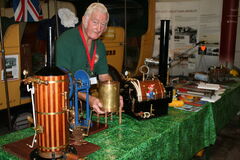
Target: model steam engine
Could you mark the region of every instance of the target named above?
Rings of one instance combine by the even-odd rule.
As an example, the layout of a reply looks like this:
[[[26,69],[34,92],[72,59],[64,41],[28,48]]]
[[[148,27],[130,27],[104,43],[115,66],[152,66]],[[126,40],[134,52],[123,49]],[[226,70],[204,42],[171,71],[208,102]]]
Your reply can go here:
[[[170,88],[167,88],[163,86],[163,82],[162,84],[159,79],[149,80],[147,80],[141,81],[135,78],[130,78],[132,79],[127,79],[124,85],[124,93],[123,91],[124,99],[125,113],[126,113],[138,119],[147,119],[157,117],[168,114],[168,105],[171,101],[171,93],[172,95]]]
[[[87,118],[79,120],[80,117],[78,111],[78,98],[72,100],[73,96],[73,88],[77,91],[81,90],[82,92],[86,92],[88,97],[88,91],[90,84],[88,75],[81,71],[77,72],[74,76],[75,82],[73,86],[73,80],[65,70],[61,68],[56,67],[54,61],[54,56],[52,44],[52,34],[51,27],[49,27],[49,30],[47,66],[38,71],[35,75],[31,77],[27,77],[25,72],[26,77],[24,81],[27,85],[28,91],[31,91],[32,100],[33,116],[33,120],[35,133],[32,140],[32,144],[28,144],[29,147],[35,149],[31,152],[30,159],[66,159],[70,157],[74,157],[78,160],[77,152],[70,138],[76,131],[78,132],[77,137],[72,137],[79,140],[78,143],[80,143],[79,137],[84,136],[84,131],[80,130],[79,127],[81,125],[89,129],[90,123],[90,115],[88,103],[87,104]],[[76,107],[73,107],[73,100],[75,103]],[[71,104],[69,101],[71,98]],[[74,111],[75,108],[76,114]]]
[[[170,20],[161,20],[160,44],[159,62],[157,62],[159,66],[159,75],[150,77],[148,73],[149,68],[145,65],[147,67],[147,71],[144,72],[142,68],[141,72],[144,74],[142,78],[137,77],[135,78],[125,78],[123,86],[122,85],[123,90],[122,94],[124,98],[125,113],[126,113],[140,120],[143,119],[147,119],[157,117],[168,114],[168,105],[172,100],[172,88],[168,82],[168,56],[169,26]],[[151,78],[146,78],[145,75],[146,75]]]

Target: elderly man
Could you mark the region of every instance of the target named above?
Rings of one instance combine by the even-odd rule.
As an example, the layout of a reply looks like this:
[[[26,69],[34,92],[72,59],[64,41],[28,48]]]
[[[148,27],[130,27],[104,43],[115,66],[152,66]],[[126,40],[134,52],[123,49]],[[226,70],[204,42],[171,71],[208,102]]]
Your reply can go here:
[[[108,73],[108,67],[106,57],[106,52],[104,44],[98,39],[107,28],[109,18],[109,14],[107,8],[103,4],[99,3],[92,3],[86,10],[84,15],[82,18],[82,23],[77,27],[69,30],[65,32],[61,35],[57,41],[56,48],[56,60],[57,66],[65,68],[69,70],[73,73],[81,69],[86,71],[93,79],[98,78],[100,82],[106,81],[108,80],[112,80],[111,76]],[[99,114],[105,113],[100,109],[102,105],[98,98],[90,95],[89,98],[89,103],[93,110]],[[79,93],[79,98],[85,101],[86,97],[86,93]],[[123,101],[121,96],[120,99],[120,107],[124,106],[123,105]]]

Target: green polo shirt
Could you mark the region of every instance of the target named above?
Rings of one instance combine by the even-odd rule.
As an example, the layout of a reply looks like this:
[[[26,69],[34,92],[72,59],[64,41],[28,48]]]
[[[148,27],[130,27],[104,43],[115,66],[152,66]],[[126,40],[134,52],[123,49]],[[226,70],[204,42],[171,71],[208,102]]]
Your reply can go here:
[[[87,72],[88,73],[90,77],[95,75],[104,74],[108,73],[108,68],[106,56],[106,50],[104,44],[100,41],[102,40],[97,40],[93,41],[90,52],[91,57],[92,57],[95,43],[97,47],[96,52],[98,56],[98,61],[95,63],[93,72],[90,71],[90,66],[87,57],[86,51],[79,33],[78,28],[74,28],[68,30],[61,34],[61,36],[57,39],[56,44],[56,65],[59,67],[63,67],[67,69],[74,74],[75,72],[79,70],[83,70]],[[91,74],[94,73],[94,75]]]

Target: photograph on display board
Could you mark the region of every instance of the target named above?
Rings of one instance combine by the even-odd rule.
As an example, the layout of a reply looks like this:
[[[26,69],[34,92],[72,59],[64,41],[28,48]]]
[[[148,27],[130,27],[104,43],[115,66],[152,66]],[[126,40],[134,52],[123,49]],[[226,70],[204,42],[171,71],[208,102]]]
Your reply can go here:
[[[7,79],[18,79],[19,77],[19,68],[18,59],[18,55],[6,55],[5,57],[5,61],[6,73]],[[5,80],[3,79],[4,75],[3,77],[4,72],[2,68],[1,70],[1,78],[2,76],[1,80]]]

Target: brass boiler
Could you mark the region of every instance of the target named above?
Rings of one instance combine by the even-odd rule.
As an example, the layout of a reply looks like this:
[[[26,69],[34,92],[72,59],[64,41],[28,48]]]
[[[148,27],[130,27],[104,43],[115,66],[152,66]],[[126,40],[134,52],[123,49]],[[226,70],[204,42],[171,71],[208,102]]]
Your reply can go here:
[[[99,85],[98,91],[99,97],[100,100],[103,105],[102,111],[103,109],[106,112],[118,112],[119,110],[119,94],[120,83],[117,81],[108,81],[104,82],[101,82]]]
[[[37,139],[38,153],[40,157],[47,158],[57,158],[63,156],[64,153],[68,144],[69,139],[67,121],[67,111],[68,101],[67,97],[68,91],[68,86],[69,84],[67,75],[47,76],[38,76],[38,75],[34,78],[38,80],[38,83],[34,83],[35,91],[35,103],[36,119]]]

